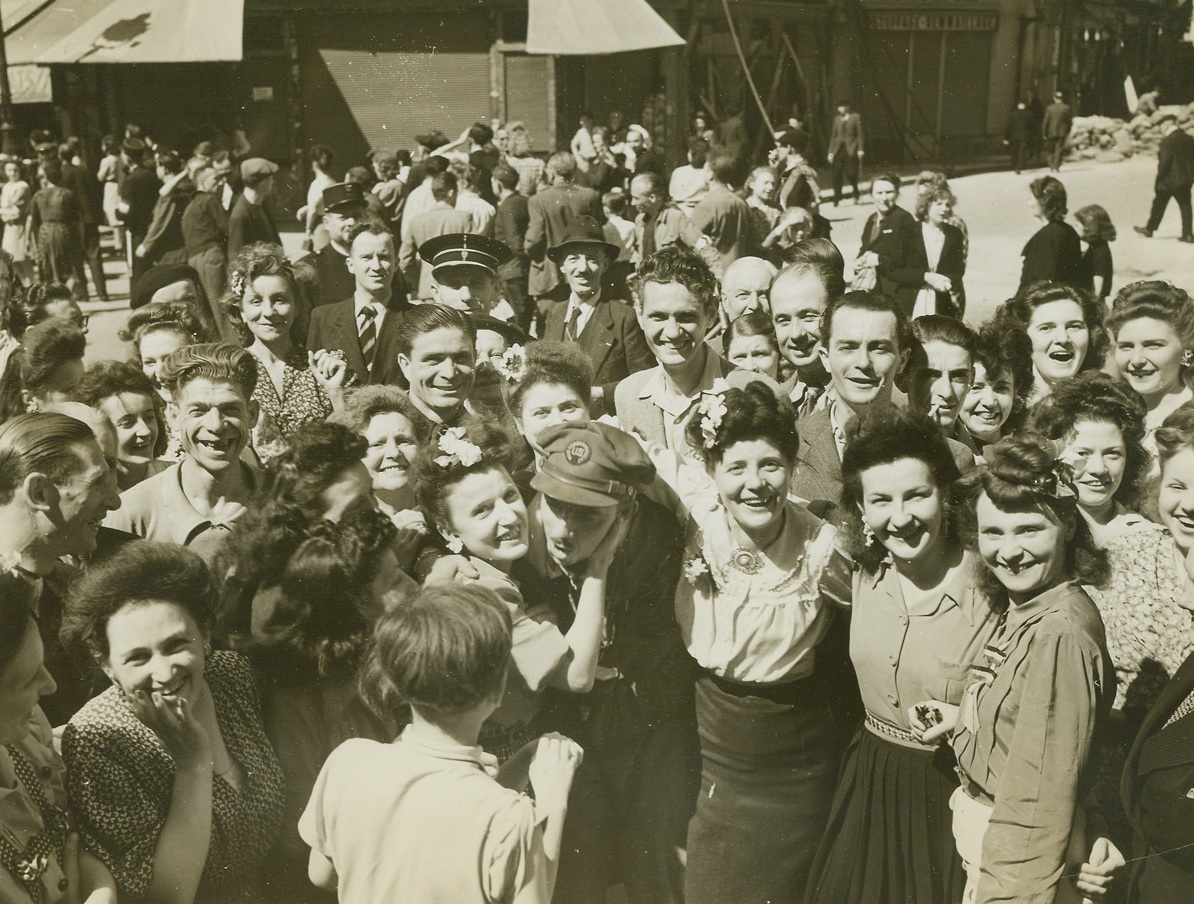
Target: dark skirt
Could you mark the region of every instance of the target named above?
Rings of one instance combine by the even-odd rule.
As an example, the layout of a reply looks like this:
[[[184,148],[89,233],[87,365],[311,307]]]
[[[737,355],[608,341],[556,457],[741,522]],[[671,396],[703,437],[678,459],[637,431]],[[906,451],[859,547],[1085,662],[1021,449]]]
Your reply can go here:
[[[966,875],[954,845],[949,798],[958,785],[952,752],[947,745],[930,752],[901,746],[860,726],[847,753],[825,835],[812,866],[807,904],[955,904],[962,899]]]
[[[40,225],[37,238],[38,262],[42,282],[56,282],[67,284],[72,280],[82,278],[83,252],[77,230],[70,224],[58,221],[47,221]]]
[[[805,890],[808,871],[828,817],[839,760],[834,713],[823,690],[810,680],[780,687],[745,689],[706,674],[696,683],[696,706],[701,752],[701,787],[695,814],[689,825],[686,880],[686,904],[759,904],[798,901]]]

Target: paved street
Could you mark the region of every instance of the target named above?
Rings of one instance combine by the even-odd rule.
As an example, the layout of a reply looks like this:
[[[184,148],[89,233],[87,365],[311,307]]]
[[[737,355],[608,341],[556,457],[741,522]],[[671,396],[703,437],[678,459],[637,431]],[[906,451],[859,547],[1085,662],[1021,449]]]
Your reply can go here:
[[[1114,164],[1100,164],[1089,161],[1065,164],[1060,176],[1069,193],[1070,213],[1089,203],[1100,203],[1107,209],[1120,235],[1111,246],[1115,262],[1115,288],[1142,278],[1162,278],[1194,290],[1194,247],[1176,242],[1180,230],[1176,206],[1172,206],[1155,237],[1147,240],[1134,232],[1131,226],[1143,224],[1147,217],[1156,165],[1155,157],[1140,157]],[[1046,170],[1031,170],[1018,175],[1008,172],[985,173],[957,178],[951,183],[958,197],[957,213],[969,225],[970,249],[966,286],[968,297],[967,320],[973,324],[980,323],[1018,287],[1022,246],[1039,225],[1029,212],[1029,182]],[[127,316],[127,302],[88,306],[91,313],[88,361],[126,355],[117,335]],[[849,267],[857,252],[865,219],[872,211],[867,195],[859,207],[848,199],[841,208],[827,204],[821,209],[833,224],[833,238],[843,250]],[[289,251],[297,254],[300,236],[288,234],[283,237]],[[913,188],[906,184],[900,203],[911,209]],[[116,293],[127,293],[127,281],[123,277],[111,285]],[[115,274],[116,262],[108,261],[108,271]]]

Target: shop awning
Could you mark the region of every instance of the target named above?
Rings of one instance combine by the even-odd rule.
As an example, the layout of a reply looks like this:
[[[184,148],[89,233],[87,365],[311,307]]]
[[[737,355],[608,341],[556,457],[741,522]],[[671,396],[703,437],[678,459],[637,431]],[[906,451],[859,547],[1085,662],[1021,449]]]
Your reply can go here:
[[[532,54],[570,55],[596,55],[682,45],[686,42],[645,0],[529,0],[529,14],[526,51]]]
[[[168,63],[242,60],[244,0],[1,0],[9,64],[138,63]]]

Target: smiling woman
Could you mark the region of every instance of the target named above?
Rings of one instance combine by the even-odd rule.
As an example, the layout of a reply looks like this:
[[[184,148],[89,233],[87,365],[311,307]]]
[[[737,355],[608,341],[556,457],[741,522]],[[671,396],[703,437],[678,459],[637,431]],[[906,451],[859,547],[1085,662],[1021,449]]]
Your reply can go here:
[[[278,831],[282,800],[281,770],[263,730],[256,688],[246,660],[231,652],[212,653],[208,642],[215,587],[206,566],[196,554],[174,545],[133,541],[87,573],[71,592],[62,634],[69,645],[98,664],[113,683],[72,718],[63,736],[63,754],[68,767],[67,792],[87,845],[113,872],[121,898],[193,902],[254,900],[262,864]]]

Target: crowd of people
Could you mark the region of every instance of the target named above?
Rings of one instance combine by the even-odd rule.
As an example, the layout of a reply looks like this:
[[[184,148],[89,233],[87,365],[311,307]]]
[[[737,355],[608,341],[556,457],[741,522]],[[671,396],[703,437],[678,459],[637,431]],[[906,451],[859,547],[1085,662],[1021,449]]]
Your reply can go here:
[[[921,174],[911,213],[898,203],[902,179],[879,171],[860,248],[834,245],[802,129],[779,132],[767,163],[751,169],[699,122],[684,166],[669,174],[643,126],[599,127],[586,115],[568,150],[537,158],[520,124],[419,136],[419,154],[380,152],[339,181],[332,151],[315,147],[309,204],[298,214],[309,252],[295,261],[282,248],[269,203],[276,165],[202,145],[187,159],[132,132],[105,162],[134,261],[127,350],[86,366],[85,247],[78,193],[54,177],[72,144],[39,150],[44,189],[1,192],[0,328],[0,898],[9,903],[486,901],[603,904],[616,886],[631,904],[796,901],[824,904],[1117,901],[1158,904],[1194,897],[1189,785],[1194,784],[1194,300],[1161,279],[1114,287],[1107,212],[1090,205],[1069,226],[1064,185],[1049,174],[1030,186],[1041,229],[1025,245],[1020,290],[977,329],[963,322],[969,234],[942,173]],[[839,182],[855,182],[863,146],[858,117],[842,104]]]

